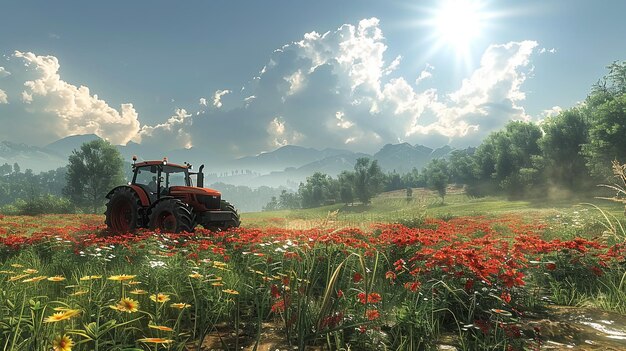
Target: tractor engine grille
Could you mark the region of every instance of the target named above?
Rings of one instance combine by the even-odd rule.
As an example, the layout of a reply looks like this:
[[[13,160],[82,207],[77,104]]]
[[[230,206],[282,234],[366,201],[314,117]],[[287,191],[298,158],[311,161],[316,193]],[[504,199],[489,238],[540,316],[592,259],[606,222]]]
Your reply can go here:
[[[207,209],[220,209],[221,198],[220,196],[204,195],[198,195],[198,201],[204,205]]]

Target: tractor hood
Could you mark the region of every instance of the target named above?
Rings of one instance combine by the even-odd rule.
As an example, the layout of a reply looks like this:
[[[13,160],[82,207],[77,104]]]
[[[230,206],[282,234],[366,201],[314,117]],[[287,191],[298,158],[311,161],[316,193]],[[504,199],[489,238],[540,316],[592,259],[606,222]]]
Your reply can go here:
[[[170,189],[170,195],[175,196],[181,194],[207,195],[212,196],[221,196],[220,192],[216,190],[207,188],[192,187],[186,186],[171,186]]]

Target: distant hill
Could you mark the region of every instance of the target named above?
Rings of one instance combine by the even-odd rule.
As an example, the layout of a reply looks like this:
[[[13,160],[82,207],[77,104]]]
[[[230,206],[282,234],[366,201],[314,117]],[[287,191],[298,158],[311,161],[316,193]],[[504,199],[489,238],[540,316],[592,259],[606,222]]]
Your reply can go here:
[[[140,160],[160,159],[166,156],[171,160],[178,163],[189,162],[198,167],[202,164],[206,164],[207,181],[254,187],[265,186],[284,186],[294,189],[302,181],[317,171],[336,176],[344,170],[353,170],[356,160],[362,156],[377,160],[383,171],[405,173],[414,168],[421,169],[432,159],[446,157],[453,149],[448,146],[434,149],[421,145],[412,145],[408,143],[388,144],[372,155],[345,150],[328,148],[321,150],[293,145],[286,145],[275,150],[237,159],[227,159],[222,155],[195,148],[172,150],[165,153],[130,141],[126,146],[117,146],[125,160],[130,162],[132,156],[137,155]],[[66,165],[70,154],[84,143],[100,139],[96,134],[67,136],[44,147],[37,147],[7,142],[0,142],[0,164],[5,163],[12,164],[16,162],[24,169],[30,168],[36,173],[53,169]]]
[[[70,136],[63,138],[45,146],[45,149],[50,150],[58,154],[63,156],[67,156],[71,155],[72,151],[79,149],[83,143],[91,142],[92,141],[102,139],[94,134],[87,134],[85,135],[76,135]]]
[[[66,165],[67,161],[67,157],[54,151],[43,148],[5,141],[1,141],[0,144],[0,164],[8,163],[12,165],[17,162],[22,170],[32,169],[34,173],[55,169]]]

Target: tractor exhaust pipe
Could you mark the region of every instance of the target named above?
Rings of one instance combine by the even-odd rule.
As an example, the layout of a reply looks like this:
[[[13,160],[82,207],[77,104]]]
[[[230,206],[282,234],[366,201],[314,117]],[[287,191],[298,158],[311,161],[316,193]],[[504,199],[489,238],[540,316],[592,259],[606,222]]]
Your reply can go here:
[[[204,165],[201,165],[198,170],[197,179],[197,187],[203,188],[204,186],[204,176],[203,171]]]

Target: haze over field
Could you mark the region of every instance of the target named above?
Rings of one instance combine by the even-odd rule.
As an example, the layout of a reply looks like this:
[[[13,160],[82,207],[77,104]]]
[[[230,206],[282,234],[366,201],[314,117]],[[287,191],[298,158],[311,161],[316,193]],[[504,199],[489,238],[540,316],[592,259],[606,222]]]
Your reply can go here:
[[[404,1],[381,2],[369,1],[270,4],[248,1],[222,3],[193,1],[175,6],[161,2],[141,3],[63,3],[37,2],[3,4],[3,13],[10,14],[0,25],[5,35],[0,38],[0,140],[41,147],[71,135],[93,134],[129,149],[157,155],[191,148],[211,159],[229,160],[293,145],[322,150],[330,148],[374,154],[386,144],[412,143],[437,148],[446,145],[458,148],[477,145],[490,132],[501,128],[510,120],[537,121],[582,101],[607,64],[623,55],[621,41],[626,25],[616,18],[626,7],[622,1],[587,2],[583,1],[531,2],[507,1],[414,2]]]

